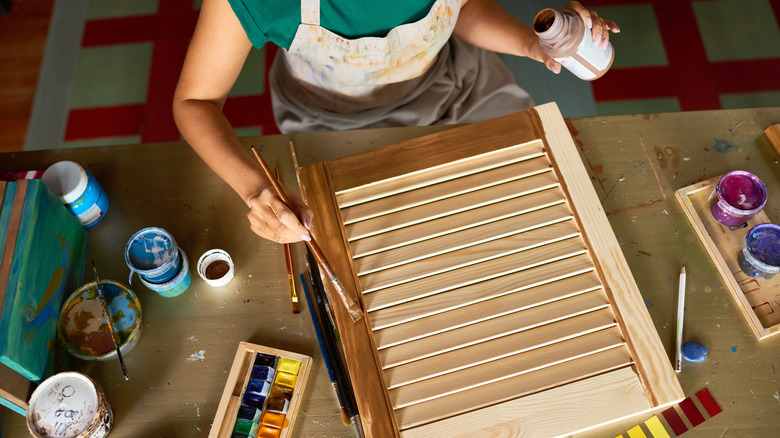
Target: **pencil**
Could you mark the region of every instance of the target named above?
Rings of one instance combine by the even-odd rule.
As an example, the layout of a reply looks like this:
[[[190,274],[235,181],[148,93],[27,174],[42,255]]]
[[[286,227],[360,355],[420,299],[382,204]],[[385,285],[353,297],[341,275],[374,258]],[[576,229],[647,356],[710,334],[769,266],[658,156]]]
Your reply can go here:
[[[289,285],[291,293],[291,297],[292,313],[300,313],[298,298],[295,286],[295,282],[293,270],[291,252],[290,246],[287,242],[284,245],[285,256],[288,276]],[[278,182],[280,180],[278,168],[275,168],[275,175]]]
[[[362,310],[352,297],[348,295],[341,281],[337,278],[330,265],[316,241],[313,239],[304,242],[313,254],[316,259],[318,264],[322,267],[324,273],[345,307],[353,322],[359,321],[363,316]],[[290,200],[272,174],[270,169],[258,152],[254,146],[249,146],[270,183],[274,189],[278,197],[289,207],[292,205]]]
[[[678,293],[677,318],[676,343],[675,364],[675,372],[681,372],[682,357],[681,352],[682,338],[684,314],[685,291],[686,285],[686,275],[685,266],[683,265],[680,273]]]
[[[100,286],[100,282],[94,262],[93,260],[91,262],[96,283],[96,293],[102,306],[109,330],[122,371],[125,380],[129,380],[129,378],[120,348],[117,335],[113,325],[107,303]]]

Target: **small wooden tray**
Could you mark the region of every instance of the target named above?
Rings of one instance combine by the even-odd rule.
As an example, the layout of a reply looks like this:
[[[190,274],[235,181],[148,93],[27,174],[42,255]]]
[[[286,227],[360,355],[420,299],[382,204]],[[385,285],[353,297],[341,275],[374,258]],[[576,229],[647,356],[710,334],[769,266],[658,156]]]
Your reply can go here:
[[[742,242],[748,230],[758,224],[771,222],[763,211],[749,220],[746,226],[736,229],[724,226],[715,220],[710,212],[709,197],[721,176],[719,176],[676,190],[676,197],[719,271],[727,286],[753,331],[759,340],[780,333],[780,274],[768,280],[758,280],[743,273],[738,264],[738,255],[742,249]]]
[[[222,397],[220,401],[210,433],[208,438],[228,438],[232,435],[238,411],[241,404],[241,397],[250,377],[255,358],[255,353],[261,353],[298,360],[301,364],[296,385],[287,411],[285,424],[280,433],[280,438],[290,437],[294,422],[307,381],[311,366],[311,357],[291,352],[244,342],[240,342],[235,358],[228,377]]]

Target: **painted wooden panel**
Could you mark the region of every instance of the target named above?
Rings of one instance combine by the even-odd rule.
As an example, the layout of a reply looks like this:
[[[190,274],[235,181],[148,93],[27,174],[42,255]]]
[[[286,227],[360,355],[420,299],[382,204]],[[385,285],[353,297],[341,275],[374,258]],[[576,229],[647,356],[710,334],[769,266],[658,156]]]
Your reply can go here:
[[[81,285],[85,262],[88,234],[73,216],[39,179],[8,184],[8,189],[16,185],[15,198],[4,249],[2,263],[4,299],[2,314],[0,318],[0,362],[31,380],[38,381],[45,377],[44,371],[52,350],[55,337],[58,314],[63,299]],[[17,236],[13,250],[8,249],[13,233]],[[18,222],[14,223],[17,213],[19,218]]]

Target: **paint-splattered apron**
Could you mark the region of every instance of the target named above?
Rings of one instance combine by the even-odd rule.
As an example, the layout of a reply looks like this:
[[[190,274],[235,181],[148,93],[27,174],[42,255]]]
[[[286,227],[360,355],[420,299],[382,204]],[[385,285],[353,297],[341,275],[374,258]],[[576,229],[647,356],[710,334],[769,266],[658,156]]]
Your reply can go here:
[[[346,39],[320,26],[319,0],[302,0],[301,22],[289,50],[280,49],[270,72],[272,98],[275,120],[283,133],[459,123],[470,123],[524,110],[534,105],[530,96],[516,84],[513,76],[496,54],[475,47],[451,37],[458,16],[460,0],[437,0],[425,18],[393,28],[385,38],[369,37]]]

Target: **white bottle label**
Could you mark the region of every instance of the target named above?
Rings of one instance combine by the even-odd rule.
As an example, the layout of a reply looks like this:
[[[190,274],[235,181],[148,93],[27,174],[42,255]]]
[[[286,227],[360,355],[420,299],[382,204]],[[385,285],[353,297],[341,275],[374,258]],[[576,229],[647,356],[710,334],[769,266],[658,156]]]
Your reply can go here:
[[[577,48],[576,52],[578,56],[597,70],[601,71],[607,68],[612,57],[613,46],[609,43],[606,50],[593,43],[591,30],[586,27],[584,29],[584,35]],[[597,75],[575,58],[568,56],[567,57],[553,58],[578,77],[586,80],[595,78]]]

